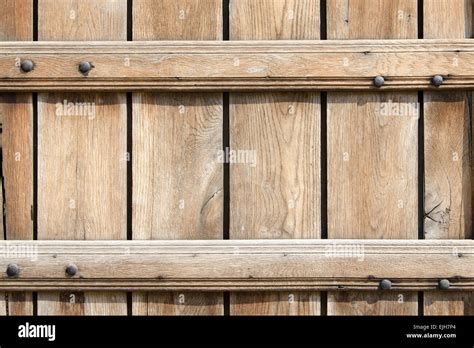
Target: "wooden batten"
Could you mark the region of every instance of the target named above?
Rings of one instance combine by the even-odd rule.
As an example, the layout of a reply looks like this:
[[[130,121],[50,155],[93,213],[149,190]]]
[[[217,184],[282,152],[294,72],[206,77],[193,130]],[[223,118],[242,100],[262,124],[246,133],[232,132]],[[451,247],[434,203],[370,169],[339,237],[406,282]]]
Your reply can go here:
[[[448,89],[465,89],[474,87],[474,45],[471,40],[427,40],[317,41],[212,41],[102,42],[0,42],[0,91],[36,90],[40,91],[59,90],[110,90],[206,91],[279,90],[359,90]],[[28,73],[22,72],[18,66],[18,58],[33,60],[34,70]],[[90,61],[94,67],[86,77],[77,68],[81,61]],[[430,81],[434,75],[444,76],[444,83],[436,88]],[[385,77],[385,84],[381,87],[374,87],[373,78],[379,75]]]
[[[19,275],[9,277],[3,270],[0,280],[0,290],[35,290],[39,291],[58,290],[180,290],[217,291],[228,290],[377,290],[382,279],[390,279],[393,290],[411,290],[436,289],[440,279],[447,279],[451,282],[450,290],[474,290],[474,241],[470,240],[263,240],[175,240],[171,241],[153,240],[149,241],[0,241],[0,269],[5,270],[9,264],[16,264],[20,270]],[[71,264],[75,264],[78,270],[74,276],[66,275],[65,268]]]

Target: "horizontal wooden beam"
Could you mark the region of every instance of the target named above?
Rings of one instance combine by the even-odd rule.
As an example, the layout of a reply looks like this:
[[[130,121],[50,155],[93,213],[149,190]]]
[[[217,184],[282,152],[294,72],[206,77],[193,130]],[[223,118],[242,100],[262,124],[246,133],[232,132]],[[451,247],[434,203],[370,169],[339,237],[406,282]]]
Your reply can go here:
[[[338,90],[467,89],[474,88],[474,41],[466,40],[401,40],[281,41],[198,41],[110,42],[0,42],[0,91],[129,90],[183,91],[254,90]],[[80,72],[78,66],[81,61],[92,62],[93,68],[86,76]],[[31,60],[35,67],[31,72],[24,72],[20,69],[21,61]],[[432,86],[431,80],[434,75],[444,76],[444,83],[439,87]],[[381,88],[374,87],[373,78],[379,75],[385,77],[385,83]]]
[[[449,290],[474,290],[474,240],[246,240],[220,240],[213,241],[0,241],[0,290],[42,290],[198,290],[202,291],[249,290],[377,290],[382,279],[390,279],[393,290],[419,290],[436,289],[440,279],[448,279],[451,285]],[[8,265],[16,265],[20,269],[17,275],[7,275]],[[69,264],[77,266],[77,273],[71,277],[65,271]]]

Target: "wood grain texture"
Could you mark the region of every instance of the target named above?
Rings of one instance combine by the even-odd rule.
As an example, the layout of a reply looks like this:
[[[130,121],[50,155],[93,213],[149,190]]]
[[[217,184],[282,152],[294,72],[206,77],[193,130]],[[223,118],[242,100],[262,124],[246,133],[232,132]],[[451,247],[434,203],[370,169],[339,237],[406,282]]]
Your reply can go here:
[[[327,101],[328,107],[327,134],[328,148],[328,238],[417,238],[417,148],[417,116],[412,116],[410,112],[417,100],[417,93],[405,93],[398,95],[372,94],[355,95],[328,93]],[[345,1],[327,1],[327,27],[328,39],[417,39],[417,0],[391,0],[371,1],[367,0]],[[365,313],[384,315],[397,313],[417,315],[417,294],[412,292],[401,293],[404,303],[395,302],[393,295],[381,292],[373,293],[348,292],[343,295],[328,293],[328,315],[353,315]],[[353,183],[352,187],[348,187],[347,181]]]
[[[368,316],[389,315],[394,316],[401,315],[405,316],[416,315],[418,308],[417,296],[410,292],[400,292],[395,291],[387,293],[381,294],[377,296],[370,295],[365,292],[328,292],[328,312],[332,315],[355,315]]]
[[[387,93],[374,94],[364,93],[355,94],[342,93],[329,95],[327,116],[328,142],[328,229],[330,238],[371,238],[408,239],[417,237],[418,216],[417,211],[417,142],[418,118],[417,95],[410,93],[391,94]]]
[[[392,292],[404,290],[437,290],[439,279],[449,279],[451,283],[449,293],[458,290],[474,290],[474,240],[377,240],[276,239],[272,240],[145,240],[123,241],[30,241],[16,242],[16,248],[35,246],[37,253],[35,258],[26,258],[21,255],[11,254],[0,260],[0,269],[5,269],[9,263],[17,263],[21,271],[18,277],[10,278],[3,274],[0,279],[0,290],[113,290],[209,291],[236,290],[253,291],[276,290],[377,290],[381,279],[387,278],[393,281]],[[67,276],[63,270],[72,261],[78,266],[78,273],[73,277]],[[206,303],[206,299],[190,299],[191,303]],[[0,250],[7,250],[8,243],[0,242]],[[282,308],[292,302],[284,301]],[[164,308],[155,308],[158,312]]]
[[[124,94],[38,94],[38,239],[126,239],[126,99]],[[66,0],[62,1],[38,0],[38,34],[40,40],[126,40],[126,0]],[[38,293],[38,315],[71,315],[79,313],[89,315],[127,315],[126,293],[121,292],[72,294],[63,291],[62,293]],[[73,103],[72,110],[63,104]],[[83,109],[73,109],[81,105]]]
[[[2,161],[4,200],[0,201],[4,204],[5,224],[6,228],[5,235],[7,240],[27,240],[33,238],[33,224],[32,217],[33,195],[33,122],[32,99],[30,94],[1,94],[0,99],[0,116],[2,120]],[[33,311],[32,293],[16,292],[8,294],[8,315],[31,315]],[[3,215],[2,217],[2,231],[3,229]]]
[[[223,167],[219,160],[219,152],[222,146],[222,107],[220,94],[134,94],[134,115],[133,119],[134,139],[134,158],[133,162],[134,184],[133,207],[134,239],[222,239]]]
[[[425,142],[425,220],[424,224],[425,238],[430,239],[457,239],[470,238],[472,232],[471,227],[472,219],[470,177],[470,122],[468,92],[426,93],[425,98],[424,116]]]
[[[33,191],[32,124],[32,107],[30,94],[0,94],[0,115],[2,126],[1,144],[2,152],[2,191],[2,213],[1,239],[6,238],[10,240],[21,239],[32,239],[33,235],[32,216],[31,217]],[[33,7],[32,0],[0,0],[0,41],[16,41],[33,40]],[[0,313],[11,315],[31,315],[33,311],[32,293],[16,292],[6,294],[0,293]]]
[[[316,93],[265,93],[249,94],[230,94],[230,149],[234,151],[249,151],[255,155],[255,163],[235,163],[230,165],[230,239],[304,238],[320,238],[320,95]],[[319,39],[319,1],[294,0],[256,1],[235,0],[230,2],[230,40]],[[277,313],[297,315],[310,315],[319,314],[320,293],[295,294],[298,299],[298,306],[288,301],[287,294],[275,292],[259,293],[242,293],[232,292],[230,296],[230,315],[271,315]]]
[[[3,161],[2,166],[4,179],[6,230],[7,239],[32,239],[33,233],[32,218],[31,211],[33,203],[33,158],[32,139],[33,135],[32,118],[32,102],[30,94],[4,94],[0,96],[0,114],[3,120],[2,139],[2,145]]]
[[[173,94],[134,94],[133,102],[133,239],[221,239],[223,235],[223,164],[218,162],[218,155],[222,147],[222,94],[192,94],[177,93]],[[133,40],[222,40],[222,0],[163,1],[140,0],[133,3]],[[223,315],[223,293],[178,293],[134,292],[132,309],[133,315]],[[163,11],[161,16],[157,15],[158,11]]]
[[[136,293],[133,297],[133,315],[150,315],[154,316],[161,315],[223,315],[223,296],[212,293],[199,293],[199,295],[195,292],[148,292],[146,293]]]
[[[242,160],[231,164],[231,238],[236,239],[267,239],[320,238],[320,171],[319,167],[320,149],[320,102],[319,95],[314,93],[281,93],[237,94],[230,95],[231,135],[231,149],[236,151],[236,159],[240,151],[245,151]]]
[[[331,0],[327,2],[327,33],[328,39],[379,39],[383,37],[389,39],[409,39],[417,37],[417,2],[412,0]]]
[[[112,94],[74,94],[40,94],[38,107],[39,119],[38,155],[39,159],[38,176],[38,232],[40,239],[123,239],[126,235],[125,225],[126,221],[126,136],[121,136],[126,134],[126,103],[124,95]],[[64,100],[74,105],[85,103],[84,113],[64,115]]]
[[[218,0],[177,0],[173,1],[167,0],[162,1],[148,0],[135,0],[133,3],[133,40],[222,40],[222,1]]]
[[[423,5],[423,14],[424,18],[423,23],[423,37],[426,39],[449,39],[470,38],[472,34],[472,0],[424,0]]]
[[[33,34],[33,0],[0,0],[0,7],[2,10],[0,13],[0,41],[27,41],[32,40]]]
[[[251,0],[230,0],[230,35],[232,40],[274,40],[301,39],[299,40],[319,39],[320,35],[320,18],[319,14],[320,0],[261,0],[257,1]]]
[[[388,90],[423,89],[440,91],[448,89],[465,89],[474,88],[474,45],[471,39],[458,40],[388,40],[366,41],[357,40],[239,41],[165,41],[117,43],[113,42],[81,42],[9,43],[0,43],[0,91],[45,90],[106,90],[110,91],[137,90],[172,91],[297,90]],[[18,56],[30,58],[35,64],[34,70],[26,74],[14,64]],[[95,66],[86,78],[78,70],[79,61],[90,60]],[[446,78],[442,86],[436,87],[430,82],[434,74],[442,74]],[[386,81],[380,88],[374,87],[373,80],[376,75],[385,75]]]
[[[233,293],[233,300],[230,306],[230,311],[232,315],[263,315],[261,314],[276,316],[299,315],[320,315],[320,302],[319,293],[315,292],[307,292],[297,291],[295,292],[281,291],[277,292],[264,293],[246,292]]]
[[[424,129],[425,179],[425,219],[424,223],[425,239],[455,239],[472,238],[472,190],[471,186],[472,144],[470,104],[472,99],[471,92],[424,92]],[[470,38],[472,34],[472,8],[473,4],[471,0],[424,0],[424,38],[449,39]],[[427,291],[424,295],[424,310],[426,315],[474,315],[474,293],[457,293],[441,294]],[[456,65],[457,61],[453,60],[451,65]]]
[[[38,39],[44,41],[61,41],[82,40],[86,41],[90,40],[101,41],[119,41],[127,39],[127,0],[38,0]]]
[[[439,316],[447,315],[458,316],[474,316],[474,293],[466,291],[460,292],[454,292],[446,294],[445,292],[435,291],[425,291],[424,294],[425,298],[424,307],[424,315],[430,316],[434,315]]]

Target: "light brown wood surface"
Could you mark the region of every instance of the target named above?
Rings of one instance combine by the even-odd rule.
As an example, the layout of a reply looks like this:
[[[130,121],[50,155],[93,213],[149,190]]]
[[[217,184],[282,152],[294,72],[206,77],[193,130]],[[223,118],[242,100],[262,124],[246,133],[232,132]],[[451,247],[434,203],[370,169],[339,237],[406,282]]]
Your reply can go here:
[[[318,40],[320,36],[320,18],[319,14],[320,0],[314,0],[230,0],[230,16],[229,20],[230,24],[230,34],[231,40],[289,40],[302,39],[309,40],[311,39]]]
[[[126,101],[125,94],[104,94],[57,93],[38,95],[38,239],[126,239]],[[126,40],[126,0],[120,0],[65,0],[60,2],[52,0],[38,0],[38,31],[40,40]],[[96,293],[62,293],[38,293],[38,315],[73,315],[77,314],[94,315],[127,315],[126,293],[122,292]],[[61,105],[65,103],[88,103],[87,111],[66,113],[68,109]]]
[[[231,234],[233,238],[246,239],[287,239],[320,238],[320,172],[319,168],[320,148],[320,99],[317,93],[275,93],[241,94],[233,93],[230,98],[231,132],[231,148],[235,151],[250,151],[245,159],[247,163],[231,163]]]
[[[0,115],[2,126],[1,144],[2,152],[2,191],[2,199],[0,203],[3,209],[1,219],[2,225],[0,229],[2,233],[1,239],[5,238],[9,240],[33,238],[32,208],[33,202],[33,155],[32,132],[33,128],[32,105],[32,99],[31,94],[0,94]],[[33,5],[31,0],[0,0],[0,41],[24,41],[33,39]],[[0,313],[11,315],[33,315],[32,293],[16,292],[5,295],[0,292]],[[6,230],[2,224],[5,223]]]
[[[428,39],[449,39],[470,38],[472,34],[472,0],[423,0],[423,38]]]
[[[373,240],[275,239],[271,240],[150,240],[116,241],[39,241],[34,243],[37,253],[30,258],[12,254],[0,261],[0,267],[6,268],[9,263],[16,263],[20,269],[19,277],[13,278],[2,275],[0,290],[52,290],[56,289],[119,290],[134,290],[138,289],[187,291],[194,290],[216,291],[221,290],[313,290],[317,289],[346,291],[351,290],[376,290],[381,279],[391,279],[393,283],[392,291],[385,291],[386,295],[403,290],[437,289],[439,279],[450,279],[451,285],[446,294],[460,289],[469,290],[474,288],[474,240],[447,241],[443,240]],[[78,268],[78,273],[72,277],[67,276],[64,270],[69,263],[74,263]],[[173,309],[157,306],[154,310],[148,300],[148,311],[165,312]],[[17,242],[16,247],[21,248],[31,245],[30,241]],[[189,299],[196,303],[208,303],[206,299]],[[8,244],[0,242],[0,250],[7,250]],[[294,302],[285,301],[281,308]],[[158,296],[149,293],[148,298]],[[174,298],[179,298],[179,294],[173,294]]]
[[[320,97],[318,93],[297,94],[293,93],[240,93],[230,95],[230,148],[235,151],[254,151],[255,163],[235,163],[230,165],[230,239],[320,238]],[[230,1],[230,40],[289,39],[319,39],[319,1],[291,0],[275,1]],[[232,292],[230,298],[230,315],[316,315],[320,313],[320,293],[295,294],[294,302],[289,300],[287,294],[274,292],[262,293],[252,293]],[[305,30],[300,30],[304,22]]]
[[[378,39],[382,38],[393,39],[412,39],[417,37],[417,1],[411,0],[329,0],[327,3],[327,35],[328,39]]]
[[[33,38],[33,0],[1,0],[0,5],[2,10],[0,13],[0,41],[31,41]]]
[[[374,94],[349,95],[328,93],[327,137],[328,147],[328,238],[378,238],[382,239],[417,238],[417,194],[418,190],[417,167],[417,117],[404,114],[402,110],[409,110],[417,100],[417,94],[412,92],[398,95]],[[328,39],[417,39],[416,0],[387,0],[377,1],[377,7],[372,1],[327,1],[327,22]],[[328,315],[355,315],[367,312],[378,315],[417,314],[417,293],[401,293],[403,302],[394,301],[393,295],[385,293],[361,293],[351,292],[343,295],[329,292],[328,297]],[[395,102],[395,109],[389,106]]]
[[[472,137],[471,130],[472,116],[470,110],[471,92],[449,92],[436,93],[425,92],[424,117],[425,193],[425,213],[424,230],[426,239],[457,239],[472,238],[472,210],[471,183]],[[424,38],[449,39],[470,38],[472,34],[472,0],[424,0]],[[474,297],[472,293],[443,294],[431,292],[424,292],[424,309],[426,315],[474,315]],[[458,64],[454,59],[452,65]]]
[[[38,39],[41,41],[75,41],[79,40],[90,41],[122,41],[127,39],[127,0],[38,0]]]
[[[354,94],[350,93],[330,94],[328,100],[328,209],[329,215],[328,222],[329,238],[404,238],[408,239],[416,237],[418,220],[417,207],[417,133],[418,127],[417,94],[406,93],[362,93]],[[399,115],[398,112],[405,112],[404,108],[415,111],[414,115]]]
[[[155,90],[159,91],[274,90],[395,90],[420,89],[437,90],[474,88],[474,45],[471,40],[385,40],[371,41],[349,40],[316,41],[312,40],[284,41],[269,41],[200,41],[151,42],[147,41],[123,43],[109,42],[89,42],[0,43],[0,90],[7,91],[44,90]],[[32,60],[36,66],[32,72],[24,73],[16,65],[16,60],[19,56]],[[95,68],[86,76],[82,76],[77,67],[82,60],[90,60]],[[431,85],[431,79],[437,73],[446,77],[441,87]],[[386,78],[385,84],[379,88],[373,86],[373,78],[379,74]]]
[[[441,316],[445,315],[460,316],[474,316],[474,307],[472,304],[474,301],[474,293],[469,291],[459,292],[455,292],[447,294],[445,292],[433,291],[425,291],[424,294],[425,298],[424,307],[424,315],[429,316],[434,315]]]
[[[223,23],[222,6],[222,1],[214,0],[177,0],[173,1],[167,0],[160,1],[150,0],[135,0],[133,3],[133,40],[221,40],[223,31],[222,28]]]
[[[192,94],[177,93],[173,94],[134,94],[133,101],[133,239],[223,239],[223,164],[218,162],[218,155],[222,147],[222,94]],[[222,4],[221,0],[189,1],[139,1],[134,3],[133,40],[220,40],[222,36]],[[223,315],[223,293],[214,294],[193,292],[181,293],[137,293],[133,294],[132,311],[134,315]],[[165,16],[156,16],[157,10],[167,11]]]
[[[469,92],[453,92],[431,93],[427,92],[425,96],[424,118],[425,132],[425,218],[424,225],[425,239],[458,239],[469,238],[471,234],[472,215],[470,191],[470,137]]]

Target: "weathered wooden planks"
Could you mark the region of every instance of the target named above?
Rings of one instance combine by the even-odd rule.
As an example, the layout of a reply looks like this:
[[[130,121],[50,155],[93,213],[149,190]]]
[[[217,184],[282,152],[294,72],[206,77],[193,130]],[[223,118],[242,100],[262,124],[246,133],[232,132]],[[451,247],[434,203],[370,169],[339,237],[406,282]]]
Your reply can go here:
[[[420,89],[437,90],[474,88],[474,45],[471,40],[441,40],[317,41],[300,40],[296,41],[217,41],[133,42],[120,44],[109,42],[11,43],[0,43],[0,90],[9,91],[28,90],[151,90],[164,91],[269,90],[389,90]],[[18,56],[32,60],[36,66],[29,74],[23,72],[14,64]],[[77,68],[82,59],[91,61],[94,67],[87,76],[83,76]],[[440,87],[435,87],[431,82],[432,76],[442,74],[446,79]],[[385,84],[379,88],[374,86],[373,80],[378,74],[385,77]]]
[[[425,213],[424,230],[426,239],[455,239],[472,238],[471,164],[472,154],[471,121],[470,108],[471,92],[441,93],[424,92],[424,144],[425,166]],[[449,39],[470,38],[472,34],[472,1],[464,0],[424,0],[424,38]],[[424,292],[424,310],[426,315],[474,315],[474,299],[472,293],[458,293],[442,295],[437,293]],[[455,66],[458,62],[454,60],[450,63]]]
[[[39,94],[38,118],[38,239],[126,239],[126,99],[124,94],[57,94]],[[39,14],[38,33],[40,40],[126,40],[126,0],[106,0],[90,1],[68,0],[59,2],[51,0],[39,0],[38,7]],[[94,293],[38,293],[38,315],[72,315],[77,314],[94,315],[123,315],[127,313],[126,296],[125,292]]]
[[[2,184],[0,188],[5,191],[5,195],[0,202],[3,208],[1,222],[2,240],[5,236],[8,240],[23,239],[33,239],[32,211],[33,199],[33,157],[32,132],[33,128],[31,94],[21,94],[0,94],[0,115],[2,126],[1,146],[2,150]],[[33,6],[31,0],[0,0],[0,41],[20,41],[33,39]],[[7,306],[9,315],[31,315],[33,311],[32,293],[15,292],[7,294],[9,299],[5,302],[5,295],[1,294],[0,312],[7,313]],[[6,230],[3,229],[3,214],[5,214],[5,222]]]
[[[9,278],[3,274],[0,280],[0,289],[88,289],[92,290],[109,289],[133,290],[137,289],[189,291],[195,289],[210,291],[224,290],[288,290],[335,289],[343,291],[354,289],[376,290],[381,279],[390,279],[393,283],[393,289],[384,293],[399,295],[398,290],[437,289],[439,279],[450,279],[451,287],[445,294],[458,290],[474,289],[474,242],[470,240],[449,241],[439,240],[347,240],[287,239],[279,240],[173,240],[97,241],[39,241],[34,243],[37,253],[35,258],[26,259],[14,254],[0,260],[0,266],[3,270],[9,263],[16,263],[20,269],[20,275],[16,278]],[[152,306],[153,301],[158,301],[158,292],[137,297],[139,309],[147,312],[165,313],[173,310],[169,305],[169,298],[180,300],[179,294],[166,294],[160,306]],[[286,301],[299,297],[298,293],[269,294],[270,303],[278,299],[285,300],[274,309],[280,313],[285,308],[290,311],[306,305]],[[235,307],[244,310],[252,302],[250,294],[240,294]],[[198,303],[209,303],[210,297],[189,295],[191,308]],[[80,269],[74,277],[66,276],[65,267],[72,262]],[[301,294],[301,299],[316,299],[316,294]],[[32,244],[24,241],[15,243],[15,247],[22,248]],[[175,307],[176,312],[187,311],[185,298],[180,309]],[[7,251],[10,244],[0,242],[0,250]],[[306,310],[310,312],[313,305],[308,301]],[[263,299],[266,294],[253,294],[258,298]],[[255,308],[259,306],[260,301],[256,301]]]
[[[222,239],[223,233],[223,164],[218,161],[219,152],[222,148],[222,94],[192,94],[177,93],[173,94],[133,94],[133,239]],[[135,1],[133,12],[133,40],[140,40],[220,40],[222,36],[222,2],[218,0],[167,1]],[[223,315],[223,293],[214,294],[193,292],[171,293],[135,292],[133,296],[132,310],[134,315]],[[167,16],[155,16],[158,10],[166,10]],[[132,59],[132,67],[137,63]]]
[[[230,239],[320,238],[320,95],[315,93],[267,93],[249,94],[230,94],[230,148],[237,153],[244,151],[254,155],[254,162],[230,163]],[[275,1],[232,1],[230,7],[230,40],[285,39],[319,39],[319,1],[291,0]],[[230,299],[230,315],[314,315],[320,313],[319,292],[290,294],[273,292],[263,293],[242,293],[232,292]]]
[[[417,94],[412,92],[398,95],[374,94],[356,95],[328,93],[327,137],[328,145],[328,238],[417,238],[417,183],[417,121],[418,117]],[[362,0],[354,1],[327,1],[327,22],[328,39],[408,39],[417,37],[417,0],[380,0],[375,7],[373,1]],[[353,315],[367,312],[376,315],[397,314],[417,314],[416,293],[400,293],[403,301],[396,301],[393,295],[385,293],[361,293],[351,292],[343,295],[336,293],[328,293],[328,315]]]

